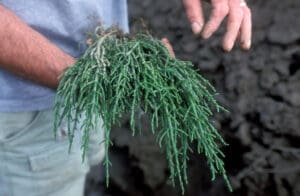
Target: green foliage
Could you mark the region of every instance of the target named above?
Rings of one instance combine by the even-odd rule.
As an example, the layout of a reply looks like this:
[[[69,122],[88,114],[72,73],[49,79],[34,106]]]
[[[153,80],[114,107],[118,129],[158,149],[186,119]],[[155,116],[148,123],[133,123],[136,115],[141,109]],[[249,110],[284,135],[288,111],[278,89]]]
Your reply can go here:
[[[211,84],[193,69],[192,63],[179,60],[171,56],[163,44],[149,35],[141,33],[131,37],[122,34],[113,28],[107,30],[99,29],[93,43],[79,60],[65,72],[58,88],[55,107],[55,133],[62,120],[68,121],[68,134],[71,148],[75,128],[82,113],[86,115],[82,128],[83,134],[82,142],[83,160],[87,150],[89,139],[89,131],[95,129],[100,116],[104,123],[103,127],[105,134],[105,150],[106,154],[104,162],[106,169],[106,175],[108,184],[110,162],[108,154],[109,147],[112,143],[110,139],[111,128],[124,113],[131,113],[130,123],[133,136],[136,132],[137,109],[142,108],[149,117],[153,134],[157,135],[157,142],[166,153],[170,171],[170,178],[174,186],[176,177],[183,192],[184,186],[188,183],[187,174],[187,167],[188,155],[192,150],[191,144],[195,142],[197,146],[197,152],[205,154],[214,181],[216,174],[221,174],[231,190],[222,159],[225,155],[218,149],[218,143],[226,144],[209,119],[213,113],[211,109],[224,110],[214,99],[215,90]]]

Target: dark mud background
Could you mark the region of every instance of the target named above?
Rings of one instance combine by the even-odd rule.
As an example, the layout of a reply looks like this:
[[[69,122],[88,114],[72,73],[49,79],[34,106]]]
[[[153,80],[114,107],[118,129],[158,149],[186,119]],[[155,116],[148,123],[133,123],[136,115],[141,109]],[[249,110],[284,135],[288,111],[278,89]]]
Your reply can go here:
[[[192,155],[189,165],[189,184],[185,195],[192,196],[245,196],[300,196],[300,45],[300,0],[249,0],[248,3],[253,10],[254,30],[253,46],[250,52],[244,52],[236,48],[233,52],[225,54],[222,50],[220,45],[224,29],[220,30],[211,40],[204,41],[192,35],[191,31],[180,0],[129,0],[130,23],[142,18],[157,38],[167,37],[173,45],[178,58],[191,61],[201,69],[201,73],[211,81],[220,93],[218,99],[230,110],[230,114],[219,114],[215,116],[216,125],[230,145],[222,149],[226,155],[225,161],[227,170],[234,189],[234,193],[229,193],[220,177],[211,183],[209,170],[203,156]],[[114,142],[110,154],[113,165],[111,169],[110,187],[105,190],[102,166],[94,167],[87,181],[86,195],[91,196],[105,195],[116,196],[180,196],[180,192],[168,184],[168,171],[164,154],[160,151],[148,129],[146,119],[143,127],[144,135],[132,138],[126,122],[121,128],[114,128],[112,135]]]

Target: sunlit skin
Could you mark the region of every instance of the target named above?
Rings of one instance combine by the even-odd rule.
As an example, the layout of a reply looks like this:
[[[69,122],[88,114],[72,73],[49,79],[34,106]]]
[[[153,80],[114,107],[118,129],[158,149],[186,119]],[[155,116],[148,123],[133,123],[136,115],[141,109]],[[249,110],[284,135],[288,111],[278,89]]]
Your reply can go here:
[[[175,57],[175,53],[172,47],[172,46],[167,38],[164,38],[161,40],[162,42],[168,50],[171,55],[171,56]]]
[[[13,13],[4,7],[0,5],[0,35],[1,39],[0,52],[0,67],[24,78],[55,89],[59,82],[59,77],[65,68],[75,63],[76,60],[53,44],[42,35],[31,28]],[[205,39],[210,38],[217,30],[222,22],[227,16],[227,29],[223,41],[223,47],[225,51],[231,51],[237,39],[239,40],[242,49],[249,49],[251,45],[251,32],[252,26],[250,9],[246,6],[242,6],[242,0],[211,0],[212,13],[207,21],[204,18],[201,0],[182,0],[194,34],[201,35]],[[175,56],[174,52],[171,45],[166,38],[162,40],[172,55]]]
[[[188,19],[191,25],[191,28],[194,34],[200,35],[205,39],[209,39],[219,28],[222,22],[226,19],[227,25],[225,34],[223,40],[222,46],[224,50],[228,52],[231,51],[234,46],[235,42],[239,41],[241,48],[245,50],[249,50],[251,46],[252,28],[252,18],[250,9],[243,0],[213,0],[209,1],[212,8],[210,16],[208,20],[205,20],[203,12],[203,1],[199,0],[183,0],[183,2]],[[174,54],[171,49],[171,46],[166,40],[162,42],[165,43],[171,54]]]
[[[51,88],[56,89],[59,82],[59,76],[61,75],[65,68],[75,63],[75,59],[71,56],[63,51],[48,40],[42,35],[30,27],[12,12],[6,8],[0,5],[0,68],[8,71],[24,78]]]
[[[251,11],[248,7],[243,0],[211,0],[211,4],[212,10],[209,19],[206,21],[204,17],[202,3],[204,3],[200,0],[183,0],[184,8],[185,6],[187,16],[191,24],[192,29],[195,34],[201,34],[204,39],[210,38],[217,30],[220,26],[222,22],[227,16],[227,25],[225,34],[223,40],[223,49],[226,51],[231,51],[236,41],[239,40],[241,48],[246,50],[250,49],[251,45],[251,34],[252,28]]]

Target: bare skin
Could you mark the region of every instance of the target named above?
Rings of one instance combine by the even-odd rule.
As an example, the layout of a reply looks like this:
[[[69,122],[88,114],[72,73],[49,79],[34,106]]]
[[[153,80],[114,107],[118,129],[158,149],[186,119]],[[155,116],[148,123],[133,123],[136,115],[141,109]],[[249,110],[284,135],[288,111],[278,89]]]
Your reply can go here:
[[[210,1],[212,8],[211,16],[207,22],[205,22],[202,6],[202,0],[183,0],[183,3],[194,34],[201,34],[204,39],[210,38],[216,31],[219,27],[223,20],[227,17],[227,29],[223,39],[223,49],[226,51],[231,51],[237,39],[238,41],[239,39],[241,48],[247,50],[251,47],[252,26],[251,11],[247,5],[245,4],[244,0],[212,0]]]
[[[0,47],[0,68],[4,69],[19,76],[32,81],[49,87],[55,89],[57,88],[59,81],[59,77],[65,68],[75,63],[75,59],[64,52],[40,34],[31,28],[13,13],[6,8],[0,5],[0,38],[1,42]]]
[[[161,42],[162,40],[162,42],[168,50],[171,55],[171,56],[175,57],[175,53],[172,46],[167,38],[162,38]]]
[[[75,59],[63,51],[48,40],[39,33],[31,28],[13,13],[4,7],[0,5],[0,68],[4,69],[19,76],[37,83],[56,89],[59,82],[59,77],[67,67],[75,64]],[[203,15],[201,0],[183,0],[194,34],[201,34],[207,40],[219,27],[224,18],[228,15],[227,30],[223,42],[223,47],[226,51],[230,51],[233,47],[236,40],[239,38],[243,49],[249,49],[251,45],[251,10],[246,6],[241,6],[241,0],[211,0],[213,10],[210,18],[206,24]],[[167,46],[172,55],[175,56],[174,52],[171,45],[166,38],[161,41]]]

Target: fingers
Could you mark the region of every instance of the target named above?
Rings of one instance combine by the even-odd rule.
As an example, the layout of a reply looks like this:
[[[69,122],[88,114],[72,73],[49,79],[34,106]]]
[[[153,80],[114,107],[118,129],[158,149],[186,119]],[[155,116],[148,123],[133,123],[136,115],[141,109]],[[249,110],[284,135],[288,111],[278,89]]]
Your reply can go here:
[[[240,42],[241,48],[246,49],[244,50],[249,50],[251,46],[252,32],[252,21],[251,10],[247,7],[243,7],[244,15],[243,20],[241,25],[240,36]]]
[[[228,0],[211,0],[212,8],[212,13],[209,20],[206,24],[203,30],[202,35],[204,39],[207,39],[217,30],[224,19],[228,14],[229,13],[229,9]]]
[[[166,38],[164,38],[161,40],[164,45],[165,45],[169,52],[172,57],[175,57],[175,54],[173,48],[170,43],[168,39]]]
[[[236,41],[237,37],[239,37],[241,42],[240,44],[242,48],[248,50],[251,46],[252,29],[252,25],[251,10],[247,6],[245,0],[210,0],[212,7],[212,12],[208,21],[204,26],[204,18],[202,9],[201,0],[183,0],[184,5],[187,13],[188,18],[191,23],[193,32],[198,35],[202,31],[202,37],[207,40],[214,33],[215,33],[220,26],[223,20],[228,16],[227,27],[225,35],[223,41],[223,47],[225,51],[231,51]]]
[[[204,19],[202,7],[201,0],[183,0],[183,3],[186,10],[187,16],[191,24],[193,33],[196,34],[200,34],[200,33],[202,30],[204,23]]]
[[[227,30],[224,37],[223,42],[223,49],[226,51],[231,51],[238,36],[244,16],[244,12],[243,8],[245,7],[241,7],[240,4],[241,0],[229,0],[229,7],[230,7],[227,25]],[[244,32],[241,31],[241,35],[244,33],[243,36],[245,36],[245,32]]]

